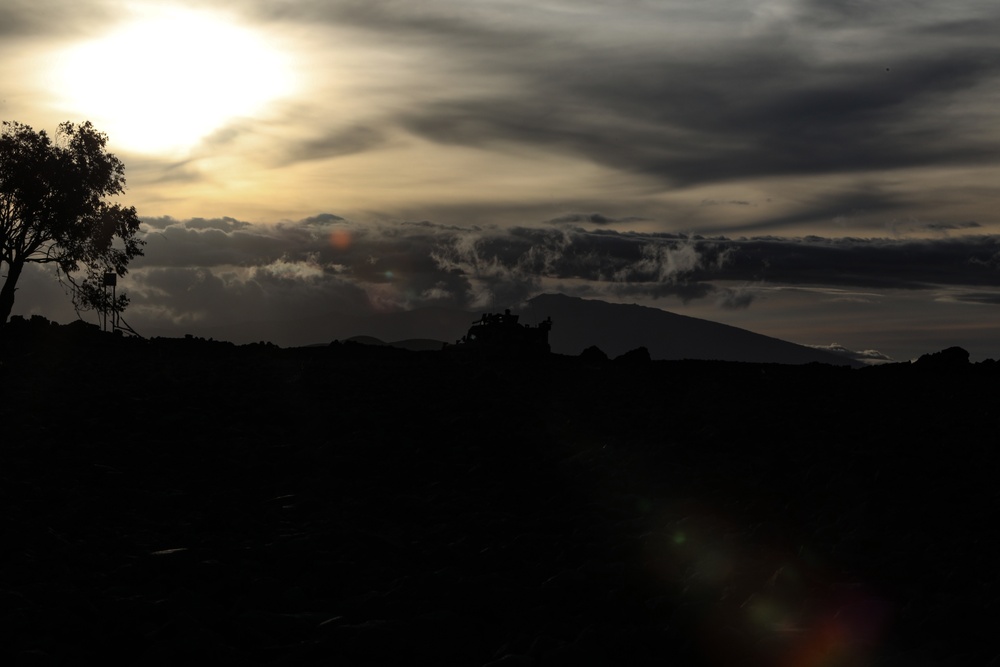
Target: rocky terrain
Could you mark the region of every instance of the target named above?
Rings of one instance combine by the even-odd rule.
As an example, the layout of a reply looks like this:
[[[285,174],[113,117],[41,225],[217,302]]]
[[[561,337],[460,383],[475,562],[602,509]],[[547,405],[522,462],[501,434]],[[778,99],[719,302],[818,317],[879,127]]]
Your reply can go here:
[[[223,664],[474,665],[988,665],[999,659],[994,619],[1000,597],[996,433],[1000,432],[997,363],[971,364],[955,349],[914,363],[868,368],[696,361],[652,361],[639,353],[608,361],[599,353],[519,359],[335,343],[327,347],[291,348],[190,339],[131,339],[36,319],[9,323],[0,333],[0,624],[8,638],[0,647],[2,664],[182,664],[198,658]]]

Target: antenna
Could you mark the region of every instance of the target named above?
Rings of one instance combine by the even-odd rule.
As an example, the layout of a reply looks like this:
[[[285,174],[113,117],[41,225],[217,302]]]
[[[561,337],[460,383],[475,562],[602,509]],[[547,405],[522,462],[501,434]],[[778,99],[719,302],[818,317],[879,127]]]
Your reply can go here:
[[[111,309],[112,313],[112,329],[117,328],[117,312],[114,308],[116,294],[117,274],[113,272],[105,272],[103,278],[103,284],[105,295],[102,317],[102,330],[107,332],[108,318],[108,310]],[[111,289],[111,301],[107,299],[109,286]]]
[[[103,301],[100,305],[100,319],[103,331],[108,331],[108,312],[111,311],[111,331],[116,333],[121,332],[126,332],[141,339],[143,337],[137,332],[125,321],[116,307],[116,296],[117,274],[114,272],[104,272],[102,283],[104,290],[104,297]],[[111,292],[110,300],[108,296],[109,287]]]

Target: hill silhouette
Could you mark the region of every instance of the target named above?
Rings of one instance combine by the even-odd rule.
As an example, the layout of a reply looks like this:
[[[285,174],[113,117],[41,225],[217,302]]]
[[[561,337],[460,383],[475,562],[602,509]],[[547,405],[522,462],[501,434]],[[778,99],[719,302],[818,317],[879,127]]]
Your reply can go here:
[[[639,347],[647,348],[652,359],[661,360],[695,359],[760,363],[861,365],[837,355],[707,320],[685,316],[654,308],[581,299],[559,294],[544,294],[531,299],[521,312],[529,319],[551,316],[555,324],[550,334],[550,343],[554,352],[575,355],[594,344],[612,358]]]

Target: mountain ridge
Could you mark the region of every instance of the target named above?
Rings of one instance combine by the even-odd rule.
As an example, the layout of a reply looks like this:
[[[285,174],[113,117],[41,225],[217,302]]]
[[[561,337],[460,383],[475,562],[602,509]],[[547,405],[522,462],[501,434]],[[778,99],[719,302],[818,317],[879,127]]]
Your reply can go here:
[[[793,364],[822,363],[860,367],[862,363],[825,351],[771,337],[729,325],[635,304],[618,304],[557,294],[542,294],[529,300],[526,308],[521,311],[522,316],[540,320],[551,316],[554,323],[550,336],[550,343],[554,352],[577,354],[593,344],[613,358],[638,347],[647,347],[653,360],[697,359],[762,363],[784,363]]]
[[[554,323],[548,340],[554,353],[574,356],[595,345],[611,357],[616,357],[636,348],[646,347],[654,360],[696,359],[761,363],[781,363],[794,364],[821,363],[859,367],[865,365],[849,358],[720,323],[635,304],[619,304],[558,294],[542,294],[528,300],[524,307],[511,310],[521,318],[521,324],[535,324],[550,316]],[[354,323],[358,328],[349,338],[370,337],[381,341],[414,339],[435,340],[451,343],[460,338],[478,317],[476,313],[437,308],[370,316]]]

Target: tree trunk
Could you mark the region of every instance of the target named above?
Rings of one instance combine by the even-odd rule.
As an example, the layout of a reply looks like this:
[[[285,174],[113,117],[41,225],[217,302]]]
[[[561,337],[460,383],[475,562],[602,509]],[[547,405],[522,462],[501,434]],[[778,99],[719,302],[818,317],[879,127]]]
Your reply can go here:
[[[6,279],[0,292],[0,326],[5,325],[13,307],[17,281],[22,271],[24,262],[16,262],[8,265],[8,269]]]

